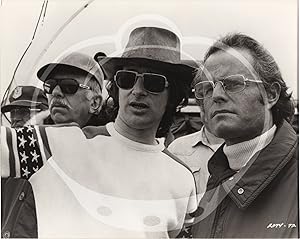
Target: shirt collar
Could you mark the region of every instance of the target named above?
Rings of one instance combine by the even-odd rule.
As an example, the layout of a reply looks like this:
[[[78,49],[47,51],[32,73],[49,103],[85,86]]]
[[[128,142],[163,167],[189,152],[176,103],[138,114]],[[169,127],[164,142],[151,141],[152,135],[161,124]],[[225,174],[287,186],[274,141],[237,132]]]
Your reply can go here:
[[[205,144],[203,145],[209,146],[207,142],[207,140],[204,133],[204,126],[201,127],[203,128],[199,129],[201,130],[195,133],[193,138],[192,141],[192,147],[194,147],[198,145],[200,143]],[[204,135],[205,139],[203,137]]]
[[[215,152],[219,147],[222,143],[218,144],[210,144],[208,140],[204,130],[204,126],[202,126],[202,128],[196,133],[194,133],[194,137],[192,138],[192,142],[191,142],[192,147],[196,147],[197,145],[202,144],[208,147]]]

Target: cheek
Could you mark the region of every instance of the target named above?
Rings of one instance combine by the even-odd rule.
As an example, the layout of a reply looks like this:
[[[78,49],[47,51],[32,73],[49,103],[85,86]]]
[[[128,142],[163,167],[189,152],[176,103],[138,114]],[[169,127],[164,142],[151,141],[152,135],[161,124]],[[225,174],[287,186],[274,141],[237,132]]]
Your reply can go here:
[[[121,90],[120,89],[118,95],[119,107],[121,111],[122,109],[125,104],[127,98],[128,98],[125,93],[126,92],[124,92]]]
[[[164,92],[159,98],[156,102],[157,108],[161,110],[164,113],[167,106],[168,100],[168,92]]]

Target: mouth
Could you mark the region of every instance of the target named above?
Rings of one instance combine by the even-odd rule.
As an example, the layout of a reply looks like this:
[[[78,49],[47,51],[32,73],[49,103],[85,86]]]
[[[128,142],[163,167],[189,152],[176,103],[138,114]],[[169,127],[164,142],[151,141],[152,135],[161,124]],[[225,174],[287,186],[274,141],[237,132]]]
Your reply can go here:
[[[218,110],[214,111],[211,117],[212,118],[219,114],[231,114],[234,112],[227,110]]]
[[[51,111],[52,110],[55,108],[67,108],[67,106],[63,104],[59,103],[53,103],[50,107]]]
[[[12,127],[23,127],[23,126],[25,122],[20,121],[12,123]]]
[[[134,108],[139,110],[148,109],[149,107],[147,104],[139,102],[133,102],[129,103],[129,105],[130,106]]]

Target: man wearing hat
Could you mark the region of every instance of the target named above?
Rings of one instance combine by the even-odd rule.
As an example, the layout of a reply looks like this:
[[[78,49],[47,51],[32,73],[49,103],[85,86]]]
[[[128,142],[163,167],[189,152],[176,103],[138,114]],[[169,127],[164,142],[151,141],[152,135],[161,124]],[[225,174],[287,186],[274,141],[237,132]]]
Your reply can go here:
[[[21,127],[31,118],[35,115],[40,112],[48,109],[48,103],[47,98],[44,92],[40,89],[33,86],[17,86],[9,96],[9,101],[10,103],[6,105],[1,108],[1,112],[4,113],[10,112],[11,127],[16,128]]]
[[[176,236],[185,222],[192,222],[189,214],[195,211],[197,207],[195,180],[191,171],[174,156],[166,150],[162,142],[156,140],[156,136],[164,136],[168,131],[177,107],[188,100],[188,90],[192,77],[193,68],[180,63],[180,43],[178,37],[172,32],[165,29],[150,27],[140,27],[131,32],[128,44],[122,56],[117,58],[107,57],[101,64],[110,80],[108,87],[109,95],[113,100],[116,120],[101,127],[86,127],[81,130],[77,127],[40,127],[37,131],[43,139],[43,145],[41,149],[49,159],[42,169],[33,175],[30,179],[33,189],[37,214],[37,231],[39,237],[90,237],[105,238],[109,237],[122,238],[167,238]]]

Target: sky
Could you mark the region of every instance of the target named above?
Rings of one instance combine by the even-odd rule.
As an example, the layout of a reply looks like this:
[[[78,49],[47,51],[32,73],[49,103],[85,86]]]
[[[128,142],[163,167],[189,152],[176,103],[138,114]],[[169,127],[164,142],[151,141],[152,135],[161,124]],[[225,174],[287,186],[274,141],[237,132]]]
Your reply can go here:
[[[249,35],[264,45],[267,50],[271,53],[279,65],[284,79],[292,92],[294,98],[298,99],[297,69],[297,8],[297,0],[145,0],[48,0],[46,13],[42,17],[34,38],[28,50],[16,71],[14,86],[27,84],[41,87],[41,83],[36,76],[37,70],[45,64],[58,59],[64,54],[72,50],[81,51],[93,55],[100,50],[108,55],[120,55],[126,44],[130,30],[138,26],[157,26],[166,28],[177,33],[181,40],[182,46],[182,58],[201,60],[210,44],[219,37],[231,32],[239,32]],[[0,43],[1,47],[0,70],[0,96],[2,97],[12,77],[20,58],[31,41],[44,0],[1,0],[0,16],[1,32]],[[85,8],[81,8],[88,2],[91,3]]]

